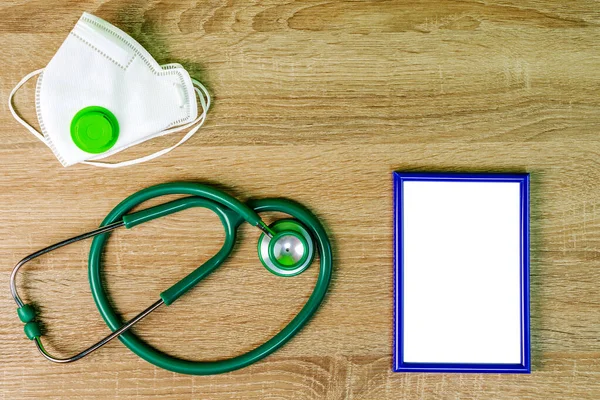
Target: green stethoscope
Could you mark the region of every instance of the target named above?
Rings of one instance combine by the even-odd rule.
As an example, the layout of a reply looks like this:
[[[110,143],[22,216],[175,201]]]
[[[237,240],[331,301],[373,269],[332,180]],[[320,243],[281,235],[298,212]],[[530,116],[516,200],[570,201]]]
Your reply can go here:
[[[330,242],[324,229],[316,217],[299,204],[283,199],[264,199],[245,204],[225,193],[206,185],[195,183],[177,182],[156,185],[137,192],[125,199],[108,214],[98,229],[55,244],[27,256],[16,265],[11,275],[10,287],[12,295],[18,306],[17,312],[21,321],[25,323],[25,333],[30,340],[34,340],[38,349],[44,357],[53,362],[66,363],[80,359],[117,337],[134,353],[156,366],[179,373],[198,375],[218,374],[245,367],[271,354],[292,338],[309,320],[319,307],[327,291],[332,272],[332,254]],[[273,337],[258,347],[244,354],[232,358],[211,362],[185,360],[165,354],[146,343],[129,331],[131,327],[163,304],[168,306],[192,288],[222,264],[232,252],[238,227],[244,222],[257,226],[262,232],[258,242],[258,257],[267,270],[280,276],[294,276],[304,271],[312,263],[317,248],[320,260],[320,269],[316,285],[309,299],[292,321]],[[160,294],[161,299],[124,324],[111,305],[102,283],[101,274],[101,256],[111,231],[119,227],[131,228],[147,221],[181,211],[193,207],[205,207],[217,214],[225,229],[225,241],[223,247],[209,260],[171,287]],[[113,332],[89,348],[70,358],[56,358],[47,353],[41,341],[41,329],[35,318],[35,311],[31,305],[23,303],[16,291],[16,276],[19,269],[27,262],[60,247],[94,236],[89,256],[89,278],[92,294],[100,314]],[[140,211],[129,213],[133,208],[150,199],[161,196],[179,194],[189,196]],[[270,225],[265,224],[259,216],[260,212],[282,212],[292,217],[279,220]]]

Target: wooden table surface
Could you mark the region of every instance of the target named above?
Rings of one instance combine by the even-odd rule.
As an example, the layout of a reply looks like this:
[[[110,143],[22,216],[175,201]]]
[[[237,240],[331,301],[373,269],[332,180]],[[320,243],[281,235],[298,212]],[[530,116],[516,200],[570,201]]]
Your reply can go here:
[[[596,399],[600,398],[600,131],[600,3],[591,0],[391,1],[189,1],[9,1],[0,4],[0,185],[0,280],[0,398],[82,398],[407,399]],[[76,364],[55,365],[44,360],[23,334],[8,288],[10,270],[21,257],[52,243],[94,228],[122,198],[149,185],[176,180],[208,182],[242,199],[284,196],[308,205],[324,223],[334,244],[335,269],[330,292],[312,323],[282,349],[257,364],[232,373],[208,377],[180,375],[153,367],[116,341]],[[531,375],[399,374],[391,372],[392,314],[392,178],[391,171],[531,172],[531,308],[533,371]],[[161,63],[180,62],[209,88],[215,101],[205,125],[188,143],[162,158],[140,165],[110,171],[82,165],[63,168],[48,149],[13,120],[6,105],[9,92],[22,76],[47,64],[83,11],[91,12],[130,33]],[[247,352],[279,331],[299,310],[311,291],[318,268],[290,280],[270,275],[256,259],[257,230],[247,228],[232,260],[174,305],[159,309],[134,330],[162,351],[196,360],[213,360]],[[112,235],[105,258],[106,281],[115,306],[126,317],[131,317],[157,299],[158,294],[216,252],[224,236],[217,218],[208,211],[191,210]],[[70,356],[107,333],[90,294],[86,269],[88,241],[65,248],[26,266],[18,282],[25,299],[39,305],[49,351]],[[138,157],[178,141],[173,135],[141,144],[113,159]],[[16,106],[28,120],[36,122],[32,82],[16,95]]]

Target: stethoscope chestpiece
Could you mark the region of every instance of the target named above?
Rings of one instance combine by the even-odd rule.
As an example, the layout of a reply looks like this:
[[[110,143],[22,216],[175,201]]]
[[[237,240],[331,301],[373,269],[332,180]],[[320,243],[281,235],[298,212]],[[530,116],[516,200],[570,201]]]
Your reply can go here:
[[[300,222],[294,219],[283,219],[275,222],[268,227],[274,232],[273,237],[270,237],[263,232],[258,241],[258,255],[260,260],[264,267],[275,275],[287,277],[298,275],[310,266],[314,257],[314,245],[313,240],[308,231]]]

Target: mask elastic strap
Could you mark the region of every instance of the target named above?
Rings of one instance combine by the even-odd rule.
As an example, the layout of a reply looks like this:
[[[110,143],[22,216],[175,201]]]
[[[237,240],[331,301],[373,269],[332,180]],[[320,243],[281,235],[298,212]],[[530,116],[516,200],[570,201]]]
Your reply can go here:
[[[183,136],[181,140],[174,145],[146,156],[131,160],[115,163],[95,161],[83,161],[82,163],[99,167],[110,168],[117,168],[142,163],[159,157],[171,151],[184,143],[196,133],[205,121],[206,115],[210,106],[210,96],[207,90],[199,81],[192,79],[194,85],[194,89],[199,99],[203,111],[202,114],[193,121],[187,124],[166,130],[155,136],[156,137],[163,136],[172,133],[178,132],[191,127],[193,128]]]
[[[39,69],[26,75],[12,90],[9,96],[8,103],[9,109],[13,117],[30,132],[47,146],[47,142],[44,136],[32,126],[23,119],[16,111],[13,104],[13,98],[18,89],[19,89],[28,81],[33,77],[42,73],[44,69]]]

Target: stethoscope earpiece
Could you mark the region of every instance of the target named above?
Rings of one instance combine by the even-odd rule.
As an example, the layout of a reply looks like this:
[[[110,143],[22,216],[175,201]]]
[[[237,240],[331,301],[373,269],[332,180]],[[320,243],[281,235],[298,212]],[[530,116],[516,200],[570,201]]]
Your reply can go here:
[[[272,238],[263,232],[258,241],[258,256],[261,262],[267,270],[276,275],[286,277],[295,276],[301,273],[309,267],[313,260],[314,256],[314,245],[313,240],[308,231],[299,221],[292,219],[281,219],[268,226],[273,233]]]

